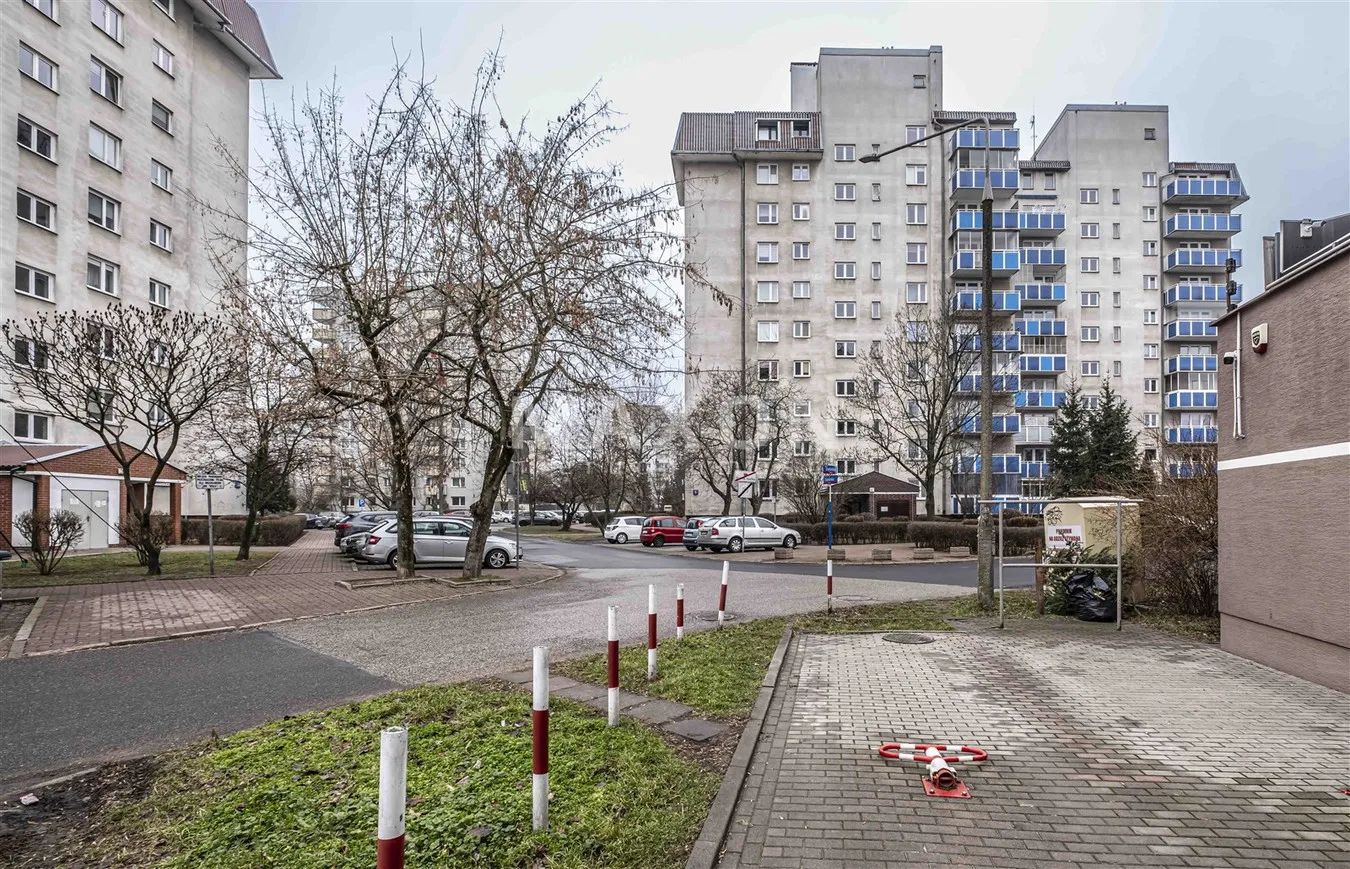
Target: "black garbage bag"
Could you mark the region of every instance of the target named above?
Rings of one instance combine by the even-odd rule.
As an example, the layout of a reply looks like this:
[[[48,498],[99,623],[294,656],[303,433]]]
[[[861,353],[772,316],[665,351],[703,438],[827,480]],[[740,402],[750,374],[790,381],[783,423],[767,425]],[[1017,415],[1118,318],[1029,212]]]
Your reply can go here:
[[[1072,574],[1065,582],[1065,594],[1077,618],[1086,621],[1114,621],[1116,617],[1116,599],[1110,584],[1091,570],[1080,570]]]

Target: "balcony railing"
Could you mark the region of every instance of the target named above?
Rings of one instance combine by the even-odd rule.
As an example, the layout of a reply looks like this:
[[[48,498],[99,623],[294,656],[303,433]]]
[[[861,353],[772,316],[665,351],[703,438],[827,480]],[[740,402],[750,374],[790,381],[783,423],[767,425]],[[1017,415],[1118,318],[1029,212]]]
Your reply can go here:
[[[1210,354],[1204,355],[1182,355],[1168,357],[1165,361],[1164,373],[1169,374],[1189,372],[1213,372],[1218,370],[1218,356]]]
[[[1014,320],[1014,325],[1017,332],[1026,337],[1063,337],[1067,335],[1067,321],[1063,319],[1025,319],[1019,318]]]
[[[1212,340],[1217,338],[1217,328],[1211,325],[1206,320],[1192,319],[1183,319],[1167,323],[1164,328],[1164,339],[1169,341],[1195,339]]]
[[[1033,462],[1023,461],[1021,465],[1022,478],[1027,479],[1048,479],[1050,476],[1050,466],[1048,462]]]
[[[1066,284],[1044,283],[1029,283],[1027,284],[1016,284],[1014,288],[1024,303],[1054,304],[1064,302],[1067,294]]]
[[[1206,203],[1229,202],[1235,204],[1246,201],[1248,197],[1240,180],[1217,178],[1181,178],[1168,183],[1164,189],[1163,201],[1169,203]]]
[[[983,229],[982,211],[970,209],[955,211],[950,220],[951,231],[955,232],[959,230],[970,231],[978,231]],[[1018,212],[997,210],[992,213],[992,226],[994,230],[1003,231],[1018,231]]]
[[[983,250],[958,250],[953,256],[950,263],[952,276],[966,276],[979,277],[983,271]],[[992,268],[995,276],[1006,277],[1016,273],[1021,268],[1017,250],[993,250],[992,255]]]
[[[1037,373],[1048,374],[1065,373],[1067,364],[1067,357],[1063,354],[1022,354],[1018,359],[1020,371],[1027,374]]]
[[[996,414],[993,416],[991,432],[995,435],[1017,434],[1020,426],[1020,414]],[[958,430],[963,434],[979,434],[981,430],[981,418],[977,415],[971,419],[965,420]]]
[[[996,454],[992,456],[992,474],[1021,474],[1021,455],[1013,454]],[[982,463],[979,456],[958,456],[953,463],[953,474],[977,474],[981,472]]]
[[[1054,391],[1020,391],[1015,395],[1014,404],[1016,408],[1057,408],[1062,406],[1066,399],[1066,392],[1056,390]]]
[[[963,291],[953,294],[951,301],[951,307],[954,312],[976,312],[982,310],[983,295],[982,291]],[[994,291],[993,296],[993,311],[1015,311],[1020,310],[1021,296],[1016,292]]]
[[[1237,267],[1242,267],[1242,251],[1238,249],[1208,249],[1184,248],[1169,253],[1166,258],[1165,271],[1209,270],[1223,271],[1226,267],[1226,261],[1231,257],[1235,262]]]
[[[981,150],[985,149],[986,133],[988,131],[988,141],[990,149],[1005,149],[1016,150],[1020,149],[1020,132],[1016,129],[996,129],[988,130],[981,128],[966,128],[955,131],[951,139],[951,152],[961,148],[977,148]]]
[[[1022,263],[1031,266],[1064,267],[1066,263],[1066,251],[1060,248],[1042,247],[1024,247],[1020,250]]]
[[[1225,303],[1227,299],[1225,285],[1221,284],[1185,282],[1169,287],[1166,293],[1166,304],[1170,306],[1180,303],[1194,302]],[[1233,299],[1234,303],[1242,301],[1242,285],[1238,284]]]
[[[1217,390],[1179,390],[1166,393],[1165,398],[1165,408],[1169,410],[1196,409],[1212,409],[1217,407]]]
[[[1169,444],[1211,444],[1217,442],[1218,428],[1214,427],[1167,427],[1166,432],[1166,439]]]
[[[994,393],[1010,393],[1017,392],[1020,386],[1019,374],[995,374],[992,380],[992,385]],[[958,385],[958,391],[962,393],[980,393],[982,380],[980,375],[965,375]]]
[[[1242,228],[1240,215],[1225,213],[1203,213],[1199,214],[1183,213],[1167,219],[1165,226],[1165,236],[1172,238],[1185,238],[1215,236],[1229,236],[1237,234]]]
[[[1017,332],[1003,331],[995,331],[993,335],[993,348],[995,352],[1018,352],[1020,348],[1020,336]],[[952,336],[952,351],[973,353],[979,351],[981,347],[981,336],[977,333],[965,336]]]
[[[1062,212],[1038,212],[1018,211],[1018,228],[1025,236],[1053,236],[1063,232],[1066,226],[1066,215]]]
[[[1186,462],[1168,462],[1167,467],[1168,475],[1174,478],[1188,478],[1201,476],[1209,473],[1209,466],[1200,463]]]
[[[1047,444],[1051,442],[1053,434],[1053,427],[1049,425],[1023,425],[1015,437],[1015,443],[1032,445],[1039,444]]]
[[[960,169],[953,172],[951,179],[951,194],[958,199],[967,200],[979,198],[982,194],[985,182],[985,173],[983,169]],[[993,194],[997,197],[1009,197],[1019,189],[1019,173],[1015,168],[1006,170],[990,170],[990,181]]]

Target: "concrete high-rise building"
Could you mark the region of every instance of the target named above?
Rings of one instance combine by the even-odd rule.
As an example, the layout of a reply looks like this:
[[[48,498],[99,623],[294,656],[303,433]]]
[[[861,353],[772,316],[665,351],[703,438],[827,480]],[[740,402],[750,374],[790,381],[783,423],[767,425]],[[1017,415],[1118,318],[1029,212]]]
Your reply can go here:
[[[1213,443],[1216,398],[1214,332],[1206,323],[1223,310],[1226,260],[1242,261],[1227,241],[1241,226],[1231,209],[1248,198],[1234,165],[1171,161],[1166,106],[1068,105],[1027,160],[1019,159],[1023,138],[1012,112],[951,110],[944,108],[942,49],[924,49],[821,49],[818,62],[791,64],[791,111],[684,113],[671,159],[684,210],[689,256],[733,302],[729,311],[700,286],[687,288],[686,402],[708,389],[734,397],[741,377],[789,381],[801,397],[794,409],[812,429],[815,456],[836,460],[845,476],[874,470],[908,479],[893,463],[877,461],[840,413],[858,370],[858,356],[921,305],[947,304],[975,329],[981,304],[982,220],[986,134],[982,126],[951,129],[975,118],[987,118],[990,180],[994,201],[995,394],[994,496],[1012,501],[1046,494],[1050,424],[1070,379],[1077,379],[1091,405],[1105,379],[1132,405],[1148,457],[1161,462],[1169,444]],[[945,509],[973,511],[979,471],[977,422],[936,493]],[[869,164],[857,158],[944,130],[950,133]],[[716,505],[690,480],[690,511]],[[961,383],[963,395],[979,399],[977,365]]]

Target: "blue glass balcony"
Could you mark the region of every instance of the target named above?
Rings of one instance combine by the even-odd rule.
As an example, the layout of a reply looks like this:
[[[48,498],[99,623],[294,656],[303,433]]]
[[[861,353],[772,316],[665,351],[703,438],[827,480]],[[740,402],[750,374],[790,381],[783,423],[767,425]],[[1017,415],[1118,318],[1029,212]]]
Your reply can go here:
[[[1164,270],[1168,272],[1179,271],[1212,271],[1223,272],[1226,267],[1226,262],[1230,257],[1234,259],[1237,267],[1242,267],[1242,253],[1240,249],[1180,249],[1167,254]]]
[[[1002,375],[995,374],[992,381],[993,391],[997,393],[1008,393],[1017,392],[1020,385],[1019,375],[1014,374]],[[961,380],[958,386],[958,392],[972,394],[978,394],[981,390],[982,379],[980,375],[966,375]]]
[[[1052,237],[1063,232],[1066,226],[1066,215],[1062,212],[1018,212],[1018,228],[1025,237]]]
[[[1217,390],[1208,391],[1194,390],[1181,390],[1165,393],[1165,408],[1169,410],[1193,409],[1212,409],[1217,407]]]
[[[959,210],[953,214],[950,223],[952,233],[961,230],[983,230],[982,212],[978,210]],[[1019,230],[1018,212],[1013,211],[995,210],[992,214],[992,221],[993,229],[1003,231],[1015,231]]]
[[[1053,427],[1049,425],[1029,425],[1023,424],[1015,438],[1015,443],[1028,445],[1049,444],[1053,436]]]
[[[1198,477],[1209,473],[1209,465],[1192,462],[1182,461],[1180,462],[1169,462],[1167,465],[1167,471],[1168,475],[1174,478],[1187,478]]]
[[[1165,361],[1164,373],[1169,374],[1189,372],[1215,372],[1218,368],[1218,359],[1217,355],[1188,355],[1168,357]]]
[[[953,312],[977,312],[982,309],[983,293],[979,291],[962,291],[952,295],[951,305]],[[993,311],[1015,311],[1020,310],[1021,297],[1016,292],[996,291],[993,294]]]
[[[992,434],[997,435],[1017,434],[1020,424],[1020,414],[994,414],[992,422]],[[981,420],[977,414],[974,418],[966,420],[958,431],[963,434],[979,434],[981,430]]]
[[[992,149],[1020,150],[1020,132],[1016,129],[989,129],[969,127],[954,131],[951,140],[951,152],[961,148],[977,148],[981,150],[985,148],[987,131],[989,146]]]
[[[1021,463],[1022,475],[1023,479],[1048,479],[1050,476],[1050,466],[1048,462],[1029,462],[1025,461]]]
[[[951,261],[951,276],[956,277],[980,277],[983,272],[983,252],[979,250],[962,250],[956,252]],[[993,250],[992,255],[992,267],[995,277],[1007,277],[1016,273],[1020,267],[1018,250]]]
[[[978,201],[982,198],[985,181],[983,169],[961,169],[953,172],[951,179],[951,196],[960,201]],[[990,170],[990,180],[993,196],[997,199],[1010,197],[1019,189],[1019,172],[1015,170]]]
[[[1003,331],[995,331],[993,335],[993,348],[995,352],[1018,352],[1020,348],[1020,336],[1017,332]],[[952,338],[953,352],[978,352],[981,347],[981,338],[977,333],[966,336],[956,336]]]
[[[1165,325],[1163,337],[1165,341],[1206,340],[1213,340],[1217,338],[1217,329],[1204,320],[1194,319],[1186,319],[1169,322]]]
[[[1181,283],[1168,288],[1165,297],[1168,306],[1189,302],[1225,303],[1227,299],[1225,284]],[[1233,298],[1235,303],[1242,300],[1242,287],[1240,283]]]
[[[1166,432],[1166,439],[1169,444],[1210,444],[1217,443],[1218,427],[1167,427]]]
[[[992,474],[1021,474],[1021,457],[1017,454],[994,454],[992,458]],[[981,461],[979,456],[960,456],[953,461],[953,474],[977,474],[981,472]]]
[[[1065,354],[1023,354],[1018,358],[1020,371],[1024,373],[1056,374],[1066,372],[1067,358]]]
[[[1014,405],[1018,408],[1057,408],[1062,406],[1066,399],[1066,392],[1057,390],[1055,391],[1022,391],[1015,394]]]
[[[1192,179],[1181,178],[1168,183],[1164,189],[1163,202],[1178,205],[1191,205],[1222,204],[1235,205],[1245,202],[1249,198],[1241,181],[1220,178]]]
[[[1017,332],[1026,337],[1065,337],[1067,333],[1067,321],[1063,319],[1020,319],[1014,319],[1014,325]]]
[[[1025,265],[1036,266],[1049,266],[1063,268],[1066,263],[1066,251],[1060,248],[1040,247],[1023,247],[1020,251],[1022,261]]]
[[[1014,288],[1024,303],[1055,304],[1064,302],[1067,294],[1066,284],[1040,283],[1029,283],[1027,284],[1016,284]]]
[[[1165,237],[1178,239],[1207,238],[1217,236],[1232,236],[1241,231],[1241,216],[1236,214],[1220,213],[1206,213],[1204,214],[1179,214],[1167,220],[1165,226]]]

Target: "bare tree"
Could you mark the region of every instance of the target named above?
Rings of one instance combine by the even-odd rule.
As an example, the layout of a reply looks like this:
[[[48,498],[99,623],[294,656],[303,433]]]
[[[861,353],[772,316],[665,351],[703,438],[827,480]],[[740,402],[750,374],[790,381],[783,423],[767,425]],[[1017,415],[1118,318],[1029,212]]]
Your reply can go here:
[[[684,417],[684,437],[690,457],[691,469],[699,480],[722,501],[721,515],[729,515],[734,494],[734,474],[737,469],[736,443],[735,435],[740,404],[736,401],[733,394],[717,388],[716,384],[704,382],[704,387],[689,405]]]
[[[762,507],[769,481],[775,479],[775,471],[794,453],[796,441],[809,442],[810,433],[794,415],[794,406],[800,397],[798,391],[789,385],[771,381],[756,381],[748,391],[748,400],[742,408],[741,430],[754,449],[747,451],[745,470],[754,472],[758,481],[750,498],[751,514],[758,514]]]
[[[28,539],[32,557],[41,576],[50,575],[72,547],[84,537],[85,532],[83,520],[76,512],[65,510],[50,511],[23,511],[15,516],[13,522],[15,530]]]
[[[632,507],[639,512],[648,513],[655,511],[655,494],[652,476],[653,467],[659,458],[668,456],[671,422],[670,412],[651,395],[640,398],[621,398],[614,412],[624,434],[627,459],[632,470]]]
[[[691,403],[685,416],[683,436],[691,469],[723,503],[722,514],[728,514],[737,495],[734,480],[737,471],[752,471],[759,480],[771,479],[779,466],[791,453],[796,441],[810,441],[810,433],[794,416],[794,407],[800,397],[795,388],[777,381],[757,380],[748,382],[744,398],[735,394],[734,375],[723,378],[704,378],[701,390]],[[758,513],[764,498],[765,486],[754,487],[750,499],[751,512]]]
[[[94,311],[60,313],[7,322],[0,328],[13,352],[0,355],[0,365],[22,398],[43,404],[56,415],[82,425],[100,439],[118,465],[130,515],[119,522],[120,537],[135,548],[149,575],[159,575],[163,537],[152,525],[155,488],[181,444],[184,433],[218,400],[237,374],[237,357],[225,322],[211,316],[116,304]]]
[[[814,523],[825,521],[824,500],[821,490],[821,467],[815,456],[794,456],[783,463],[777,477],[778,494],[788,505],[792,512],[800,515],[805,522]]]
[[[979,333],[958,320],[944,300],[930,313],[928,305],[909,305],[859,363],[855,396],[835,407],[834,417],[854,422],[859,435],[880,458],[889,459],[924,485],[926,516],[934,517],[937,482],[960,451],[962,431],[978,431],[979,404],[962,389],[962,383],[978,360]]]

